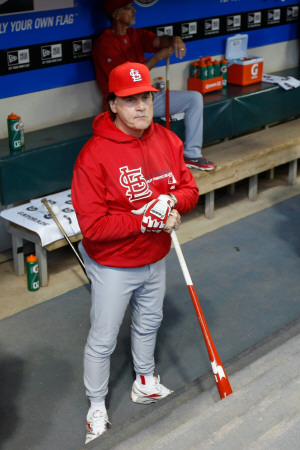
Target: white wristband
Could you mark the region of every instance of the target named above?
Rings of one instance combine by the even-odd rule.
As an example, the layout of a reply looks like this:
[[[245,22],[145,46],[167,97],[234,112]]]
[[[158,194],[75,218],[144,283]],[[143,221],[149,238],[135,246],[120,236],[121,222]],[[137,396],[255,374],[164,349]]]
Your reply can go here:
[[[175,195],[171,193],[167,194],[170,196],[174,204],[173,208],[174,207],[177,205],[178,201]]]

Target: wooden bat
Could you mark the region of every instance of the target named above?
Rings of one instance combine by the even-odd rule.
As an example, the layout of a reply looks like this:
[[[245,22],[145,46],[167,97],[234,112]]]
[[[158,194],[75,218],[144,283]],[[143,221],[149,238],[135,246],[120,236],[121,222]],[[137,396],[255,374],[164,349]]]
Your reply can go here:
[[[169,57],[167,57],[166,60],[166,128],[169,129],[170,129],[170,105],[169,86]]]
[[[174,229],[171,233],[171,237],[185,280],[191,296],[198,319],[204,338],[216,383],[220,396],[222,399],[228,396],[232,393],[232,389],[226,374],[225,369],[215,347],[207,325],[192,281],[175,231]]]
[[[45,206],[51,215],[55,222],[58,227],[65,238],[72,249],[76,257],[82,268],[85,273],[86,274],[84,262],[83,261],[73,245],[69,238],[64,229],[60,223],[52,209],[49,204],[46,198],[45,198],[40,201],[45,205]]]

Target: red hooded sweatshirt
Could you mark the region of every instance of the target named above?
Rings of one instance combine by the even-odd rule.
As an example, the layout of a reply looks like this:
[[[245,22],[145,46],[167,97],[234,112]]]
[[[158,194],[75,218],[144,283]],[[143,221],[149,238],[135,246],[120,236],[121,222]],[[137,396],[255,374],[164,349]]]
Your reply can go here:
[[[101,265],[116,267],[138,267],[159,261],[169,252],[171,244],[170,234],[163,231],[159,233],[149,232],[141,233],[142,215],[134,215],[131,210],[138,209],[162,194],[174,193],[178,200],[176,208],[181,215],[196,207],[198,199],[198,188],[190,171],[186,168],[183,158],[183,143],[174,133],[153,122],[140,139],[124,133],[115,126],[108,111],[95,118],[93,125],[94,136],[85,144],[78,157],[74,169],[72,187],[72,200],[83,236],[83,245],[89,256]]]

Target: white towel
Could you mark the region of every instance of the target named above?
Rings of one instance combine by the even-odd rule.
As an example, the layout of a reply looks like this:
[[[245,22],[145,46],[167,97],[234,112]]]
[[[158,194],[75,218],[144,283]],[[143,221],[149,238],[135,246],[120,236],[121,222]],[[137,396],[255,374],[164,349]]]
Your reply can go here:
[[[40,238],[43,247],[64,237],[54,220],[44,205],[41,201],[45,196],[37,199],[34,199],[27,203],[20,206],[10,208],[3,210],[0,214],[3,218],[13,223],[23,227],[38,234]],[[57,218],[68,236],[72,236],[80,232],[80,230],[75,211],[74,211],[71,199],[71,189],[59,193],[47,196],[46,198],[50,206],[55,205],[59,207]]]

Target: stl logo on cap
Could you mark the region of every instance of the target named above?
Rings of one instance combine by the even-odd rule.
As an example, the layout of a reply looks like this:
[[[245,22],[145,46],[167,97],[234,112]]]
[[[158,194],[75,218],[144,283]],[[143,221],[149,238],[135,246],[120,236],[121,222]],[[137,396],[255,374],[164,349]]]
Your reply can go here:
[[[130,75],[132,78],[134,82],[142,81],[142,77],[139,71],[134,69],[131,69],[130,71]]]
[[[126,62],[116,67],[110,72],[109,79],[109,92],[114,92],[114,94],[121,97],[130,96],[145,92],[158,92],[158,90],[152,86],[149,68],[144,64],[132,62]]]

